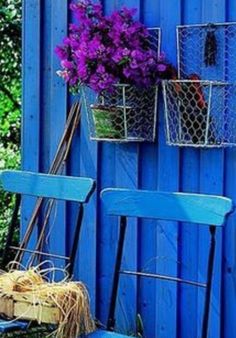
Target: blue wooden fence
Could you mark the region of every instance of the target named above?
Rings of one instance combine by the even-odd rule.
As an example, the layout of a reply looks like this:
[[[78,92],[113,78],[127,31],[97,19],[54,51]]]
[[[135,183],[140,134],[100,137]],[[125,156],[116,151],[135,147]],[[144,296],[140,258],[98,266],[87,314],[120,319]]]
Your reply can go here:
[[[91,202],[87,207],[76,272],[80,279],[85,282],[89,289],[93,311],[102,322],[106,322],[118,230],[116,218],[110,218],[105,215],[99,197],[99,192],[106,187],[124,187],[168,191],[177,191],[211,193],[223,195],[236,199],[236,153],[234,149],[218,150],[181,149],[165,145],[163,109],[162,99],[159,104],[158,127],[158,138],[155,144],[132,144],[120,145],[91,142],[88,138],[88,129],[84,113],[81,126],[73,143],[71,158],[66,169],[66,174],[93,177],[97,182],[97,190]],[[46,172],[54,153],[64,125],[67,108],[75,98],[70,97],[61,79],[54,74],[60,65],[53,51],[67,31],[67,23],[70,18],[67,0],[24,0],[23,33],[23,72],[24,78],[22,139],[23,169],[28,170]],[[181,286],[168,282],[122,277],[117,310],[118,329],[123,332],[133,333],[137,312],[141,315],[145,328],[145,338],[194,338],[200,336],[204,291],[187,286]],[[125,248],[124,267],[179,276],[201,280],[205,278],[209,236],[207,230],[168,222],[140,221],[132,220],[134,226],[129,226]],[[176,46],[175,29],[177,24],[186,24],[208,22],[236,21],[236,0],[103,0],[104,8],[106,14],[123,5],[138,8],[138,16],[148,26],[160,26],[162,30],[162,49],[165,50],[170,61],[176,63]],[[219,231],[217,241],[217,264],[215,270],[215,282],[210,323],[210,338],[236,338],[236,218],[232,215],[223,233]],[[68,250],[74,226],[77,208],[76,204],[67,204],[59,203],[57,217],[58,225],[54,227],[54,234],[50,240],[50,247],[58,253],[64,253]],[[24,229],[34,202],[31,197],[24,201],[22,229]]]

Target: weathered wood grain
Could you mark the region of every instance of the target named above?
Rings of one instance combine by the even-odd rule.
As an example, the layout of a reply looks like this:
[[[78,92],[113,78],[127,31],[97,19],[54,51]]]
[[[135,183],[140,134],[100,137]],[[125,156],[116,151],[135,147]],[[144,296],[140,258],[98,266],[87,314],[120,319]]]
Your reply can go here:
[[[75,140],[67,173],[74,175],[83,175],[98,178],[99,191],[105,187],[118,186],[153,190],[198,192],[230,196],[236,202],[235,185],[235,164],[236,158],[234,149],[227,150],[225,154],[220,150],[174,149],[166,146],[164,128],[163,107],[160,99],[158,125],[158,139],[156,144],[137,146],[122,146],[106,143],[97,146],[88,140],[86,120],[84,115],[81,129]],[[36,171],[46,168],[56,142],[52,136],[43,150],[39,140],[52,132],[46,130],[45,122],[62,124],[64,112],[61,105],[66,103],[66,95],[58,92],[60,84],[54,73],[57,64],[51,61],[53,45],[48,50],[48,43],[42,37],[42,32],[54,45],[58,32],[52,33],[59,15],[63,21],[68,14],[65,9],[54,17],[54,13],[48,11],[50,4],[43,11],[41,2],[37,0],[26,0],[24,4],[24,55],[23,66],[24,70],[23,129],[23,170]],[[168,272],[188,277],[204,277],[205,273],[209,237],[207,228],[187,225],[177,227],[175,223],[157,222],[145,220],[139,224],[134,237],[140,244],[137,254],[127,259],[144,268],[153,257],[152,269],[162,272],[172,265]],[[159,282],[156,287],[152,281],[141,281],[138,286],[139,303],[135,310],[140,311],[144,322],[146,338],[166,337],[197,338],[201,329],[202,307],[205,292],[185,288]],[[95,197],[89,208],[84,224],[90,228],[84,232],[82,239],[83,244],[79,256],[80,267],[76,270],[90,285],[93,308],[100,319],[105,323],[107,311],[117,232],[115,217],[107,217],[103,204]],[[236,5],[234,0],[185,0],[161,1],[148,0],[132,1],[102,0],[106,14],[123,5],[129,7],[139,7],[140,18],[148,25],[160,25],[162,29],[162,48],[167,54],[168,59],[175,63],[176,58],[175,29],[176,24],[222,21],[236,21]],[[224,228],[223,251],[218,240],[216,279],[223,273],[222,284],[216,283],[214,290],[215,295],[212,305],[214,312],[211,322],[210,338],[219,338],[220,334],[224,337],[231,338],[236,328],[235,314],[236,308],[235,279],[236,274],[235,241],[235,217],[233,214]],[[66,206],[66,218],[68,226],[66,230],[66,246],[70,246],[77,209],[74,203]],[[33,203],[29,196],[24,202],[22,232],[30,215]],[[49,69],[53,64],[50,77],[49,70],[42,72],[42,60],[49,59],[47,64]],[[125,304],[132,300],[134,292],[126,289]],[[117,312],[119,322],[124,321],[125,308]],[[53,120],[54,108],[51,114],[49,107],[59,107],[56,111],[57,117]],[[97,265],[98,269],[91,272],[87,266]],[[156,248],[160,254],[160,259],[152,255]],[[67,2],[58,0],[55,8]],[[132,156],[127,151],[137,148]],[[44,22],[44,30],[40,29],[40,22]],[[222,301],[222,310],[217,309],[220,305],[220,297]],[[50,117],[45,118],[46,112],[50,112]],[[219,289],[223,289],[223,294],[219,294]],[[133,234],[131,228],[130,243]],[[133,250],[137,250],[136,243]]]
[[[41,59],[40,55],[41,51],[41,41],[42,37],[40,25],[42,17],[42,2],[33,0],[22,1],[23,6],[22,11],[23,22],[22,29],[22,72],[23,76],[22,89],[22,108],[23,110],[21,131],[22,129],[21,150],[22,159],[21,166],[23,170],[39,172],[40,160],[40,139],[41,117],[41,98],[40,85],[42,77],[41,70]],[[35,205],[35,198],[26,196],[22,199],[21,232],[21,237],[23,237],[30,218]],[[37,231],[35,230],[31,238],[29,245],[30,249],[34,247],[37,240]],[[24,262],[28,261],[26,256],[24,261]]]
[[[205,224],[219,226],[224,225],[225,217],[232,209],[232,200],[228,198],[217,196],[182,193],[177,193],[157,192],[140,190],[118,189],[113,188],[103,190],[101,196],[108,214],[113,215],[122,215],[132,217],[157,218],[155,219],[178,221]]]
[[[19,193],[27,195],[52,198],[63,200],[74,201],[81,202],[86,202],[88,199],[94,187],[94,182],[91,178],[86,178],[63,176],[56,175],[42,174],[35,173],[22,171],[2,171],[0,177],[3,188],[7,191],[15,193]]]

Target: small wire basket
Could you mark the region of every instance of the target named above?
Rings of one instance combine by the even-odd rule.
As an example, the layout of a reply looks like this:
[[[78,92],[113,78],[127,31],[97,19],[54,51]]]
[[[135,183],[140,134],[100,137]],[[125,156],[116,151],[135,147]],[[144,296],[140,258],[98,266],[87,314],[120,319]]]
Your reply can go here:
[[[138,87],[123,84],[119,84],[114,86],[111,92],[106,91],[99,95],[94,96],[89,88],[83,88],[83,97],[87,112],[88,121],[90,132],[90,138],[93,140],[121,142],[152,142],[155,140],[157,107],[158,86],[153,86],[147,89],[137,88]]]
[[[223,82],[198,80],[170,80],[168,81],[163,81],[163,90],[165,110],[166,131],[167,143],[170,145],[199,147],[212,147],[235,146],[236,142],[236,85]]]

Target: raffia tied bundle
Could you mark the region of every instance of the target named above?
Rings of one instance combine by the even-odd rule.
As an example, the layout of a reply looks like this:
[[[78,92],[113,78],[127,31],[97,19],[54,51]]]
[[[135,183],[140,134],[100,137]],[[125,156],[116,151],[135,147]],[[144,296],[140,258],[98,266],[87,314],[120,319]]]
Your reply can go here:
[[[48,304],[46,305],[58,308],[59,312],[59,317],[57,330],[55,332],[55,336],[59,338],[73,338],[83,334],[87,334],[91,332],[96,328],[90,314],[89,305],[89,299],[87,291],[85,287],[82,283],[78,282],[65,281],[59,282],[48,282],[43,279],[40,273],[37,269],[30,269],[26,271],[13,271],[6,273],[2,273],[0,276],[0,293],[2,297],[8,297],[17,298],[17,296],[22,295],[34,300],[33,304],[38,307],[42,307],[43,312],[43,305]],[[42,321],[40,317],[36,318],[40,325]],[[21,318],[25,318],[23,314]]]

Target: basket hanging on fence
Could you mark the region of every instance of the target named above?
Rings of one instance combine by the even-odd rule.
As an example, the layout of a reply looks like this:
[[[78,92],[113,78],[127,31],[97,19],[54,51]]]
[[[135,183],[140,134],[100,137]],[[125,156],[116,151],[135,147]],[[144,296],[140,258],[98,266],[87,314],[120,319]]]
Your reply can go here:
[[[158,86],[153,86],[146,89],[133,86],[126,84],[118,84],[113,86],[113,90],[104,92],[100,94],[94,94],[91,89],[84,87],[82,91],[83,98],[87,113],[87,117],[90,133],[91,140],[103,141],[124,142],[152,142],[155,140],[156,132],[157,98],[158,100]],[[150,49],[152,49],[157,60],[160,54],[160,39],[161,33],[160,28],[148,28],[149,36],[148,40]]]
[[[204,147],[212,147],[235,146],[236,142],[236,61],[235,57],[236,45],[236,23],[226,23],[220,24],[205,24],[182,26],[177,26],[178,75],[181,80],[169,81],[163,81],[163,90],[165,106],[165,114],[167,143],[170,145]]]
[[[236,86],[221,82],[213,81],[174,80],[176,81],[163,81],[163,88],[165,108],[166,130],[167,143],[170,145],[204,147],[219,147],[236,145]]]
[[[158,86],[154,86],[147,89],[142,89],[129,85],[121,84],[114,86],[114,90],[111,92],[104,92],[94,98],[91,92],[88,88],[83,88],[83,95],[86,107],[91,139],[96,140],[124,142],[138,142],[147,141],[151,142],[155,140],[157,105]]]

